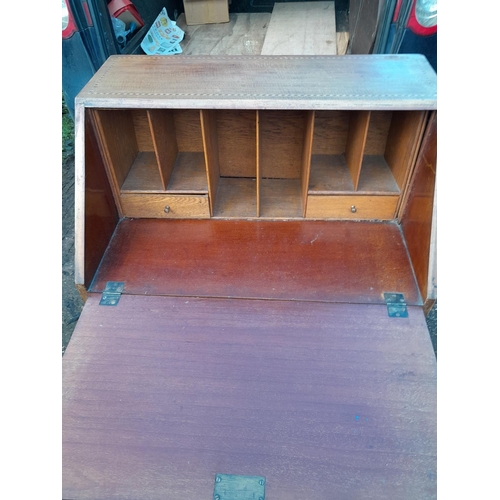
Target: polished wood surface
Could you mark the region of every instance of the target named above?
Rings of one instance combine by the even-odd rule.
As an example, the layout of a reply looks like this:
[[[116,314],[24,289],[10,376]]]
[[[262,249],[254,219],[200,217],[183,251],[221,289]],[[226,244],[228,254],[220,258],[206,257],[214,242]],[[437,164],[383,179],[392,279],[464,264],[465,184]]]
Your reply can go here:
[[[365,196],[357,195],[323,196],[309,195],[306,217],[321,219],[328,218],[337,219],[370,220],[374,219],[385,220],[393,220],[398,200],[398,196]]]
[[[89,287],[118,222],[118,213],[114,203],[113,194],[109,185],[104,164],[99,149],[91,116],[87,115],[85,121],[85,149],[86,167],[84,212],[83,221],[83,228],[79,228],[78,219],[76,223],[76,228],[81,230],[75,241],[76,250],[81,246],[83,255],[76,251],[75,265],[76,263],[75,276],[77,285]],[[85,241],[80,240],[85,236]]]
[[[436,497],[436,362],[421,307],[409,307],[409,318],[388,318],[386,306],[278,301],[152,297],[122,295],[116,307],[98,306],[100,295],[91,293],[63,359],[62,434],[62,496],[72,500],[98,500],[116,498],[123,500],[211,499],[216,473],[266,476],[266,498],[277,500],[303,499],[428,500]]]
[[[127,217],[149,218],[210,218],[209,200],[207,195],[158,194],[133,194],[127,193],[121,195],[121,200],[122,208]]]
[[[383,303],[383,291],[398,291],[404,293],[408,304],[421,304],[420,299],[399,227],[391,223],[377,223],[325,221],[146,220],[125,220],[121,221],[100,267],[91,291],[102,291],[107,281],[126,281],[125,293],[136,294],[288,299],[372,303]]]
[[[117,107],[213,109],[285,109],[308,110],[362,109],[369,110],[416,109],[436,109],[436,74],[424,56],[419,54],[373,55],[320,56],[267,56],[263,55],[217,56],[190,56],[178,55],[174,57],[135,55],[111,56],[77,96],[76,101],[86,106],[105,107],[110,106]]]
[[[425,300],[428,296],[429,274],[429,261],[434,262],[435,247],[436,241],[431,247],[434,205],[434,194],[436,178],[437,146],[437,115],[433,114],[427,127],[417,161],[409,192],[407,203],[401,221],[401,225],[420,290]]]
[[[262,55],[337,55],[335,1],[316,1],[314,2],[295,2],[291,3],[279,2],[274,3],[272,14],[261,51]]]

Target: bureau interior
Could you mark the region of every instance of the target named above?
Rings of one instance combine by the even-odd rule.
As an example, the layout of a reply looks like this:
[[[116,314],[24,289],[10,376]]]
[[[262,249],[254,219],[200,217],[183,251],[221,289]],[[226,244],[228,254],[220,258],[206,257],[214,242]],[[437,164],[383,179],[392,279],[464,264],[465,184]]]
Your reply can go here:
[[[290,110],[94,109],[93,117],[107,173],[116,203],[122,216],[158,218],[166,217],[189,218],[318,218],[395,219],[400,198],[404,191],[416,154],[426,115],[426,111],[332,111]],[[190,208],[165,211],[163,201],[173,200]],[[352,208],[355,202],[370,209],[345,212],[343,205]],[[171,195],[175,198],[152,198],[151,195]],[[141,195],[132,204],[128,200],[135,195]]]

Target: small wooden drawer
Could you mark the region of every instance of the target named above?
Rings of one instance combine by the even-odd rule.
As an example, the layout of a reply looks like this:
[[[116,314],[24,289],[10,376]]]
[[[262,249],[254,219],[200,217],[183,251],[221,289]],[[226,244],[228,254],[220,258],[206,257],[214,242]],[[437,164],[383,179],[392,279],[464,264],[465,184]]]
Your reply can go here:
[[[122,194],[120,197],[124,216],[138,218],[210,218],[209,204],[207,195],[174,195],[152,194]]]
[[[330,195],[318,196],[314,195],[307,198],[307,203],[306,218],[313,218],[359,219],[376,219],[381,220],[394,219],[396,207],[399,196],[351,196],[347,195],[329,196]]]

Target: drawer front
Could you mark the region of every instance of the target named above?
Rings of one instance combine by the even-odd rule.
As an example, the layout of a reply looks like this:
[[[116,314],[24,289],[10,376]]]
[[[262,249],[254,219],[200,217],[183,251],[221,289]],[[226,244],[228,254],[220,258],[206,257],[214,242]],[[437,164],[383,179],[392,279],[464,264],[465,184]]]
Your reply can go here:
[[[308,196],[307,203],[306,218],[313,218],[359,219],[368,219],[389,220],[394,218],[399,196],[329,196]]]
[[[208,195],[174,195],[152,194],[123,194],[120,196],[123,213],[125,217],[146,218],[210,218]]]

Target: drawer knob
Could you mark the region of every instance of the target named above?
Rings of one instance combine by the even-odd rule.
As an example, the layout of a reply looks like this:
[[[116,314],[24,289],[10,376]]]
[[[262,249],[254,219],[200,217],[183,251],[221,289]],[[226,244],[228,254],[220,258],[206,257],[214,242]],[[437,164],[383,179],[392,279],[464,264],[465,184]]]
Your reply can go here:
[[[356,208],[353,204],[351,207],[351,211],[352,213],[356,213]]]
[[[169,213],[170,212],[170,208],[169,206],[165,206],[164,211],[165,213]]]

